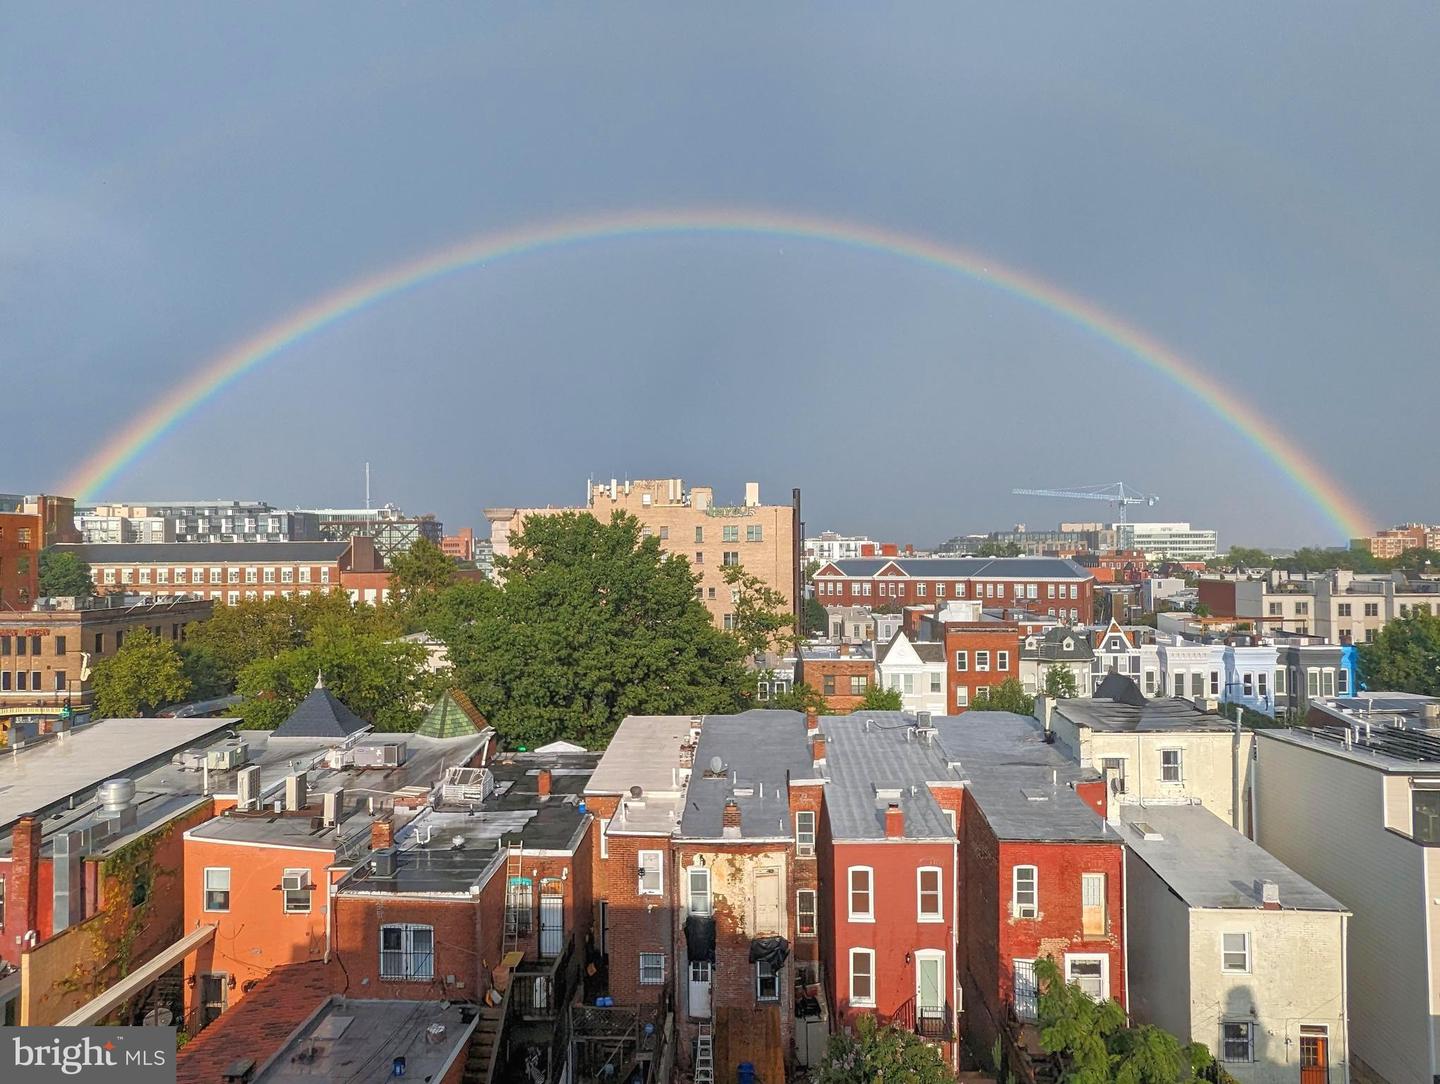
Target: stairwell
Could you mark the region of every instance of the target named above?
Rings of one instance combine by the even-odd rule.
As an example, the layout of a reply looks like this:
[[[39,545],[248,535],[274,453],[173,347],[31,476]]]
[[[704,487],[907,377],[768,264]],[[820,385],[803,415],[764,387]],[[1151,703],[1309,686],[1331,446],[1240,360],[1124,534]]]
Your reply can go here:
[[[463,1084],[493,1084],[500,1054],[500,1045],[507,1006],[503,1003],[498,1006],[481,1005],[479,1011],[479,1021],[471,1039],[462,1080]]]

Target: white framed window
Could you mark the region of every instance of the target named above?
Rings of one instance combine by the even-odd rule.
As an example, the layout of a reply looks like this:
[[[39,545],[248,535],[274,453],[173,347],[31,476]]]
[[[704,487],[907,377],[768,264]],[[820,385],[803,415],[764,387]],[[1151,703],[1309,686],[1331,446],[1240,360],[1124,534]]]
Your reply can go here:
[[[431,980],[434,976],[434,938],[433,927],[427,925],[396,924],[381,926],[380,949],[380,977],[384,979],[405,980]]]
[[[231,873],[229,868],[209,867],[204,869],[204,911],[223,912],[229,911],[230,897]]]
[[[1101,954],[1067,954],[1065,958],[1065,975],[1067,983],[1075,983],[1093,1000],[1102,1001],[1109,997],[1108,976],[1109,955]]]
[[[663,895],[663,851],[639,851],[638,856],[638,874],[637,893],[641,895]]]
[[[933,671],[929,676],[929,691],[933,694],[943,693],[942,682],[943,675],[937,671]]]
[[[955,657],[955,667],[957,671],[962,672],[968,671],[968,651],[964,650],[957,650]]]
[[[688,909],[690,914],[707,916],[712,913],[710,870],[704,866],[693,866],[687,868]]]
[[[1221,1061],[1229,1063],[1246,1063],[1254,1061],[1253,1034],[1252,1024],[1248,1021],[1231,1021],[1222,1023]]]
[[[780,997],[780,974],[769,961],[759,960],[754,964],[755,974],[755,984],[756,1000],[760,1002],[769,1002],[778,1001]]]
[[[856,948],[849,951],[849,1001],[852,1006],[861,1007],[873,1007],[875,1003],[874,982],[874,960],[875,954],[873,950]]]
[[[639,953],[639,985],[663,985],[665,977],[665,964],[666,958],[663,953],[643,953]]]
[[[969,691],[967,687],[961,686],[956,688],[955,702],[957,707],[963,708],[968,706],[969,702]]]
[[[1012,916],[1016,918],[1035,918],[1038,914],[1038,869],[1032,865],[1016,865],[1012,871]]]
[[[311,909],[310,870],[302,868],[283,869],[282,876],[283,909],[285,913],[309,913]]]
[[[917,921],[922,922],[943,922],[943,883],[942,870],[938,867],[920,867],[917,871]]]
[[[1251,971],[1250,936],[1248,932],[1223,932],[1222,937],[1222,971],[1228,973],[1247,973]]]
[[[804,938],[814,938],[817,933],[817,920],[816,891],[809,889],[800,889],[796,893],[797,936]]]
[[[803,810],[795,812],[796,854],[801,857],[813,857],[815,853],[815,843],[816,815],[814,811]]]
[[[958,834],[957,819],[957,812],[953,809],[943,809],[942,812],[946,820],[952,834]]]
[[[990,652],[987,650],[975,650],[975,670],[982,672],[988,672],[990,669]]]
[[[1183,751],[1179,749],[1162,749],[1160,753],[1161,761],[1161,783],[1179,784],[1183,782]]]
[[[608,828],[610,823],[610,818],[602,818],[599,823],[599,856],[602,860],[609,858]]]
[[[850,921],[874,922],[873,894],[873,868],[864,866],[851,866],[848,872],[848,909]]]
[[[1082,931],[1085,936],[1092,937],[1104,936],[1107,931],[1107,910],[1106,889],[1107,879],[1104,873],[1084,872],[1081,876],[1082,900]]]
[[[1008,650],[1001,650],[996,653],[996,669],[1003,672],[1009,670],[1009,662],[1010,654]]]

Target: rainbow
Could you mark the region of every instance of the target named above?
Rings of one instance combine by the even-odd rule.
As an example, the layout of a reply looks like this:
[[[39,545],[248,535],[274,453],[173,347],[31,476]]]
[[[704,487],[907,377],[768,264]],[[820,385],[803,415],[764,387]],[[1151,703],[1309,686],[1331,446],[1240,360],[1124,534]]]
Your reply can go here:
[[[819,217],[744,208],[602,213],[535,224],[469,239],[353,282],[318,299],[222,353],[120,430],[78,467],[58,490],[87,502],[198,409],[247,374],[306,339],[368,307],[453,273],[512,257],[579,244],[668,235],[732,235],[808,241],[897,258],[961,276],[1035,305],[1115,346],[1127,357],[1177,384],[1245,439],[1346,538],[1368,534],[1373,517],[1308,455],[1232,392],[1160,341],[1084,299],[1028,273],[1006,267],[978,253],[898,231]]]

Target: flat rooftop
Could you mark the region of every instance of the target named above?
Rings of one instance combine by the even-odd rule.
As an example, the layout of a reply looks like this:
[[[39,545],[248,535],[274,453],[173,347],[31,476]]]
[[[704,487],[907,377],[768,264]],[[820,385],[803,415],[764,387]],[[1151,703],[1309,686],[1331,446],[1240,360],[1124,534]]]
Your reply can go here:
[[[1357,725],[1312,726],[1255,730],[1257,739],[1276,740],[1307,748],[1389,774],[1424,774],[1432,776],[1440,771],[1440,738],[1432,732],[1378,725],[1371,725],[1368,735],[1362,722]]]
[[[458,1059],[463,1060],[479,1017],[474,1007],[439,1001],[361,1000],[334,996],[306,1023],[301,1033],[276,1053],[253,1079],[253,1084],[311,1084],[315,1081],[377,1081],[391,1079],[395,1058],[405,1058],[404,1077],[422,1081],[439,1080]]]
[[[1142,704],[1133,704],[1102,697],[1058,700],[1054,710],[1077,724],[1097,731],[1139,733],[1152,732],[1204,732],[1233,730],[1233,722],[1216,713],[1202,711],[1191,702],[1180,698],[1150,698]]]
[[[826,805],[834,839],[884,839],[886,806],[897,802],[905,816],[904,838],[954,841],[955,834],[928,785],[933,782],[959,784],[959,775],[947,765],[946,757],[935,736],[922,738],[917,731],[914,718],[898,712],[866,712],[843,716],[825,716],[819,721],[826,740]]]
[[[1065,781],[1053,782],[1049,773],[1031,768],[991,768],[974,776],[968,787],[997,838],[1004,841],[1055,842],[1121,842],[1117,833]]]
[[[704,717],[680,827],[683,838],[717,840],[723,837],[723,811],[727,800],[734,798],[742,815],[741,839],[790,839],[792,834],[787,787],[790,779],[815,778],[804,714],[794,711],[754,709],[733,715]],[[718,757],[719,772],[711,772]]]
[[[681,747],[690,741],[692,728],[700,726],[701,718],[696,716],[673,715],[669,716],[627,716],[622,722],[604,752],[585,789],[585,793],[597,795],[625,795],[634,786],[640,786],[646,794],[684,791],[676,779],[676,771],[681,766]]]
[[[1278,886],[1281,910],[1346,911],[1344,906],[1201,806],[1122,806],[1122,837],[1133,853],[1193,909],[1258,909],[1262,907],[1260,881],[1270,881]]]

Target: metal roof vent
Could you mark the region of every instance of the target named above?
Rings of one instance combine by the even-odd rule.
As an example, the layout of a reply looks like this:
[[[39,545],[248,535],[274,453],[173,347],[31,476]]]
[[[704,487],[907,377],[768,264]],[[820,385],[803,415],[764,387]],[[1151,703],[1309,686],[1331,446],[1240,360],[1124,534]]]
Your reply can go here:
[[[1140,833],[1145,841],[1154,842],[1163,841],[1163,835],[1155,829],[1147,822],[1140,821],[1133,824],[1134,829]]]
[[[109,812],[118,812],[127,808],[133,803],[136,792],[135,782],[127,778],[119,778],[106,781],[100,785],[97,791],[97,797],[104,809]]]

